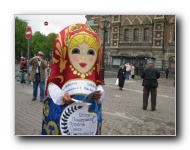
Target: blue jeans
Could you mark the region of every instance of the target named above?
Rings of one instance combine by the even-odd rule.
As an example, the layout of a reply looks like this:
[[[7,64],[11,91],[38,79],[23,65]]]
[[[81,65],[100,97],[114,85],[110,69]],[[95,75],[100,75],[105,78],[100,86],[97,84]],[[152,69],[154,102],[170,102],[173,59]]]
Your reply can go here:
[[[126,71],[126,74],[125,75],[127,80],[129,80],[130,71]]]
[[[43,100],[44,99],[44,95],[45,81],[43,82],[40,81],[40,74],[36,74],[36,79],[34,83],[33,81],[33,97],[36,98],[37,98],[38,87],[40,84],[40,100]]]

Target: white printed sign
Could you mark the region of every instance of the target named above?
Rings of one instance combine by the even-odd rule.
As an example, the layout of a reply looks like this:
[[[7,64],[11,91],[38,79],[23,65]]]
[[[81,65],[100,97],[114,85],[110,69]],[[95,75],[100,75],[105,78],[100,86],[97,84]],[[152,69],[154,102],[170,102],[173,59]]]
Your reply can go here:
[[[63,111],[60,117],[60,130],[62,135],[95,135],[97,130],[98,121],[96,113],[92,112],[89,112],[89,105],[87,105],[84,103],[78,103],[76,102],[72,104],[67,106]]]
[[[84,80],[74,80],[70,81],[64,84],[64,87],[63,85],[62,90],[67,92],[67,93],[71,95],[75,95],[77,93],[89,94],[95,91],[96,91],[97,87],[96,84],[90,81]]]

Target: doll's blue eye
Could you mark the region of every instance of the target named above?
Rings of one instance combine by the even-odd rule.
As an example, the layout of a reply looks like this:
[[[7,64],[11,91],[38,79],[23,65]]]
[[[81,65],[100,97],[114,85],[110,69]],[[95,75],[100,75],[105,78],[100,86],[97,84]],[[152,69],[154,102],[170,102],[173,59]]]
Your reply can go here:
[[[93,49],[89,49],[87,53],[89,55],[95,55],[95,51]]]
[[[72,51],[72,54],[80,54],[80,50],[78,48],[74,48]]]

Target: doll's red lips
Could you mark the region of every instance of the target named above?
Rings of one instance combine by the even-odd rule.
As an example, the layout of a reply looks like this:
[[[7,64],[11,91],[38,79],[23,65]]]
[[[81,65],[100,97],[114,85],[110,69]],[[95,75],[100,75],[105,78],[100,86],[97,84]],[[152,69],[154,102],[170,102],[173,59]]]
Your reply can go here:
[[[81,62],[83,63],[79,63],[82,68],[83,68],[88,64]]]

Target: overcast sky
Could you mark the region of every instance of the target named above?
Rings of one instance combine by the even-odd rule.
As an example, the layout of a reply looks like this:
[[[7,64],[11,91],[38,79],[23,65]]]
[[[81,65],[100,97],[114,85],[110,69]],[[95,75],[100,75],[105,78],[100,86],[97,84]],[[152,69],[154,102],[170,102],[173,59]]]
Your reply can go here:
[[[57,34],[59,32],[64,28],[71,24],[78,23],[86,23],[86,20],[85,15],[15,15],[15,17],[17,17],[28,22],[28,25],[32,28],[32,32],[35,33],[36,31],[40,31],[42,33],[46,35],[53,32]],[[44,24],[47,20],[48,24],[46,27]]]

